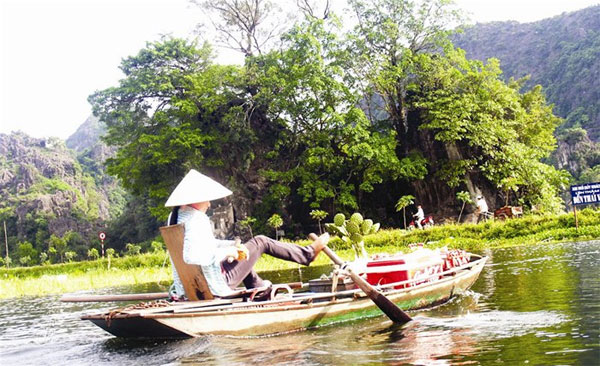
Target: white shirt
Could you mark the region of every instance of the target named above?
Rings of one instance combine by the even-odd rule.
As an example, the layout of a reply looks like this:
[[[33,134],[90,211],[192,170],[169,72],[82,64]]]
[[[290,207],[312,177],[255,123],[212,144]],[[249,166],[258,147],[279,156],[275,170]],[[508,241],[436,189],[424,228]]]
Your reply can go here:
[[[419,207],[415,216],[416,216],[418,220],[423,220],[425,216],[424,213],[423,209],[420,207]]]
[[[209,287],[212,294],[219,296],[226,296],[233,292],[227,284],[221,268],[221,261],[225,259],[228,252],[226,248],[236,244],[231,240],[220,240],[215,238],[213,234],[209,218],[205,213],[188,206],[182,206],[179,210],[177,224],[183,223],[185,227],[183,250],[183,259],[185,263],[200,265]],[[183,295],[183,290],[179,277],[174,267],[173,269],[174,286],[178,295]]]
[[[477,207],[479,208],[480,212],[485,213],[483,212],[488,212],[488,206],[485,200],[486,199],[482,197],[482,198],[477,200]]]

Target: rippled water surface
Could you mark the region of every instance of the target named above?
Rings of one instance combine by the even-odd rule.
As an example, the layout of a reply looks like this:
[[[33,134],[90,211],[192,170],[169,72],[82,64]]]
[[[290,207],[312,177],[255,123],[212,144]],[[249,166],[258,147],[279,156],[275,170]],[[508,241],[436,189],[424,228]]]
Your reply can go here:
[[[338,365],[388,365],[600,365],[600,241],[490,250],[485,253],[490,259],[472,290],[444,305],[424,311],[410,313],[415,320],[403,326],[396,326],[384,317],[368,319],[276,336],[256,338],[207,337],[173,341],[134,341],[115,338],[88,322],[78,320],[82,314],[98,308],[98,304],[78,304],[60,303],[57,297],[31,298],[0,301],[0,365],[181,365]],[[272,275],[289,281],[294,273]],[[102,308],[111,308],[122,304],[107,303]],[[138,289],[119,289],[112,292],[140,291]],[[305,281],[312,275],[304,273]]]

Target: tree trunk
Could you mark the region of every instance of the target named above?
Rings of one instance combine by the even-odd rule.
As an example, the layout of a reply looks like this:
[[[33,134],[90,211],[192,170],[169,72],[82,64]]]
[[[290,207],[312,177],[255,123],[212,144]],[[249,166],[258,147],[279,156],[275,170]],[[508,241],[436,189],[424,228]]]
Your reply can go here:
[[[466,204],[466,202],[463,202],[460,213],[459,212],[458,223],[460,223],[460,221],[464,208]]]

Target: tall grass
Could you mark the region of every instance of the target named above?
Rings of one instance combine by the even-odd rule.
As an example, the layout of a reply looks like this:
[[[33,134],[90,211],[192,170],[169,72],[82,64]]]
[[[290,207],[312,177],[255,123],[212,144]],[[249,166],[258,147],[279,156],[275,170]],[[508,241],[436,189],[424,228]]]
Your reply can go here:
[[[396,229],[381,230],[376,234],[365,237],[365,245],[370,254],[386,252],[391,253],[409,250],[409,245],[415,243],[426,243],[430,247],[439,247],[460,248],[471,251],[478,251],[488,248],[528,245],[555,242],[600,239],[600,211],[585,209],[578,213],[579,229],[575,228],[573,213],[554,216],[532,216],[504,221],[492,221],[476,224],[453,224],[437,226],[429,229],[408,231]],[[171,281],[170,263],[165,252],[160,252],[112,259],[109,270],[107,259],[45,266],[0,269],[0,298],[30,295],[44,295],[153,282],[162,283],[166,287]],[[257,271],[292,269],[299,265],[267,256],[263,256],[254,266]],[[338,238],[333,238],[329,245],[343,259],[350,260],[354,259],[354,251],[348,247]],[[313,264],[317,265],[331,263],[325,255],[321,254]],[[309,245],[309,240],[296,242],[301,245]]]

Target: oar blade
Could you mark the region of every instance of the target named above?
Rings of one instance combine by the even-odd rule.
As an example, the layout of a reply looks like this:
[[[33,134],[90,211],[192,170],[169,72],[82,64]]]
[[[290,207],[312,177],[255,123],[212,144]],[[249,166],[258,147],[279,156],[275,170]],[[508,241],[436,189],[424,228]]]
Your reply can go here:
[[[403,324],[408,322],[412,320],[412,318],[381,293],[378,292],[371,298],[376,305],[395,323]]]
[[[350,268],[345,268],[354,282],[393,322],[402,324],[412,320],[412,318],[391,301],[389,299],[356,273]],[[326,245],[323,250],[335,264],[343,265],[341,258]],[[316,240],[317,238],[316,234],[312,233],[308,235],[311,240]]]

